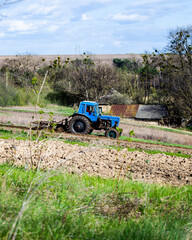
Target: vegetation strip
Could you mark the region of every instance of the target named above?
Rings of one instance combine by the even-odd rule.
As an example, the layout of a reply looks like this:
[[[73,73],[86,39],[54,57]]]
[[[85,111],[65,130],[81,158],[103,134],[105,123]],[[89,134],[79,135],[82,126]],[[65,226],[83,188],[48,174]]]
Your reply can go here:
[[[158,150],[143,149],[131,148],[128,147],[128,149],[127,147],[128,151],[132,152],[137,151],[142,152],[142,151],[147,153],[150,154],[158,154],[158,153],[167,155],[172,156],[174,156],[186,158],[190,158],[192,156],[188,154],[184,154],[177,152],[179,153],[166,152]],[[108,148],[112,149],[111,148],[120,150],[124,148],[123,147],[111,146],[106,147]]]
[[[168,143],[156,141],[148,140],[143,139],[133,138],[122,136],[121,135],[120,139],[129,141],[138,142],[142,142],[146,143],[155,144],[167,146],[182,147],[192,149],[192,146],[186,145],[176,144],[172,143]]]
[[[85,174],[81,176],[50,170],[46,172],[37,170],[30,170],[5,164],[0,166],[0,186],[1,190],[0,195],[1,204],[0,209],[0,238],[4,239],[16,237],[18,239],[36,239],[80,239],[124,239],[147,240],[151,239],[170,240],[182,240],[191,238],[190,226],[192,214],[192,204],[191,200],[192,190],[192,186],[174,187],[167,185],[148,184],[140,182],[118,180],[118,178],[110,179],[103,179],[99,177],[90,177]]]
[[[12,112],[10,111],[15,112],[30,112],[35,113],[35,111],[33,110],[29,110],[15,109],[1,108],[0,107],[0,111],[8,112]]]
[[[143,151],[149,154],[157,154],[159,153],[171,156],[174,156],[186,158],[190,158],[192,156],[188,154],[183,154],[179,152],[178,153],[166,152],[158,150],[141,149],[133,148],[129,148],[128,146],[127,150],[132,152],[137,151],[141,152]],[[71,144],[76,144],[80,146],[87,146],[91,145],[92,146],[97,146],[98,148],[98,145],[86,143],[81,141],[73,140],[63,140],[63,142]],[[125,148],[126,147],[123,147],[112,145],[111,146],[105,145],[100,146],[99,144],[99,147],[113,149],[121,150]]]
[[[12,130],[8,130],[0,129],[0,137],[5,139],[14,138],[17,140],[24,140],[29,139],[29,137],[28,133],[23,130],[23,131],[15,133],[14,134]],[[56,139],[62,141],[66,143],[72,144],[76,144],[80,146],[95,146],[105,148],[119,149],[118,150],[125,148],[125,147],[116,146],[112,145],[113,146],[103,145],[101,146],[84,142],[82,140],[72,139],[71,140],[67,139],[67,140],[62,137]],[[126,148],[130,151],[143,151],[149,154],[154,154],[161,153],[167,155],[181,157],[185,158],[189,158],[192,156],[188,154],[184,154],[180,152],[176,153],[160,151],[161,150],[146,150],[148,149],[143,150],[134,148],[128,148],[130,147]],[[40,140],[47,139],[45,138],[49,139],[51,138],[55,140],[55,139],[55,138],[43,133],[40,138]],[[31,140],[36,140],[37,136],[35,133],[31,135]]]
[[[38,113],[43,114],[41,113],[49,114],[50,112],[50,108],[48,108],[38,109],[37,111],[33,110],[23,109],[16,109],[4,108],[0,108],[0,111],[2,111],[6,113],[9,112],[19,112],[34,113]],[[61,114],[63,116],[69,116],[73,114],[75,110],[74,108],[70,107],[60,106],[59,108],[58,106],[52,107],[51,105],[51,112],[52,110],[54,114]]]

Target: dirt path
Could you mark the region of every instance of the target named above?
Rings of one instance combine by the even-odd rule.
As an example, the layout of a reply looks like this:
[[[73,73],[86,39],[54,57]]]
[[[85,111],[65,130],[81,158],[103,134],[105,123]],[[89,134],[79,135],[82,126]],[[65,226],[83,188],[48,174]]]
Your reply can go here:
[[[125,148],[120,151],[102,148],[98,146],[92,146],[86,147],[75,145],[67,144],[60,141],[42,141],[37,144],[34,142],[27,141],[5,140],[0,139],[0,164],[7,162],[12,162],[17,165],[28,166],[34,165],[44,169],[51,168],[56,169],[60,168],[66,170],[67,172],[81,174],[86,172],[90,175],[100,176],[104,178],[110,178],[131,179],[139,181],[151,182],[176,185],[192,184],[192,158],[171,157],[164,154],[159,154],[151,155],[144,152],[128,152],[126,148]]]

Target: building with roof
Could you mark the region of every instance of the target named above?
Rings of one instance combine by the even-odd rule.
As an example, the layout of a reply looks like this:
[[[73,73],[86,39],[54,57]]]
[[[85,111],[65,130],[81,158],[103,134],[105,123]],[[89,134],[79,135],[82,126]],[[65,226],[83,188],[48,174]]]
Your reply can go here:
[[[168,116],[168,111],[166,106],[164,105],[139,105],[138,111],[137,112],[135,116],[135,119],[138,120],[154,121],[159,120],[166,116]]]

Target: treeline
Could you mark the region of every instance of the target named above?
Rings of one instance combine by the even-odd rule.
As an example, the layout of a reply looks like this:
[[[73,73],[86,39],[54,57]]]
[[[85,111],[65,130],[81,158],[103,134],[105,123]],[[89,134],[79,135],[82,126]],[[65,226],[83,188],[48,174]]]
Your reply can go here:
[[[183,28],[185,27],[170,31],[168,44],[164,51],[160,52],[156,50],[153,54],[149,54],[143,55],[143,61],[132,59],[113,59],[113,65],[109,65],[100,63],[95,63],[92,57],[85,54],[76,60],[58,58],[48,64],[45,59],[37,59],[31,56],[18,56],[14,59],[6,59],[0,71],[0,80],[1,84],[0,97],[0,106],[13,105],[23,105],[31,103],[35,104],[36,98],[43,81],[45,81],[40,104],[45,104],[49,101],[56,103],[67,105],[72,105],[84,99],[98,101],[103,96],[107,95],[112,88],[117,91],[118,97],[113,96],[112,103],[120,104],[127,103],[128,98],[132,103],[155,104],[166,104],[172,115],[186,117],[192,116],[192,27]]]

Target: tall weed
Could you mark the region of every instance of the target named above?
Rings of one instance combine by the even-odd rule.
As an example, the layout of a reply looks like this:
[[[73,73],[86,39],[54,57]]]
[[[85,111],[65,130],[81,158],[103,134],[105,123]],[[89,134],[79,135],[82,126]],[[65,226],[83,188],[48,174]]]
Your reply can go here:
[[[21,88],[17,88],[13,86],[10,86],[6,87],[5,84],[1,83],[0,86],[0,106],[4,107],[13,106],[18,106],[35,105],[37,101],[37,93],[32,89]],[[39,99],[39,104],[45,106],[50,102],[46,99],[47,92],[42,92],[41,97],[40,101]]]
[[[16,88],[14,87],[7,87],[3,84],[1,82],[0,87],[0,106],[6,107],[7,106],[12,106],[16,105],[20,106],[21,104],[20,97],[18,92]]]

